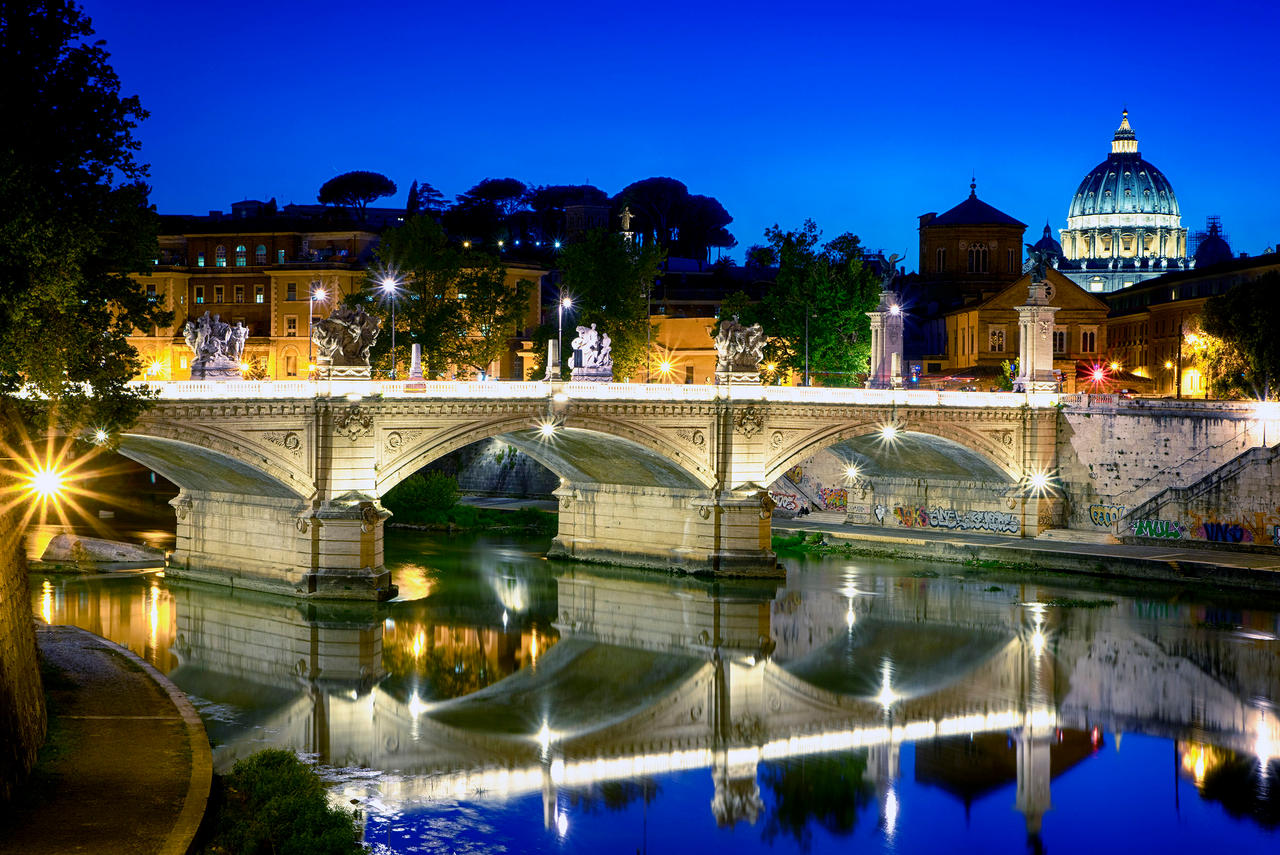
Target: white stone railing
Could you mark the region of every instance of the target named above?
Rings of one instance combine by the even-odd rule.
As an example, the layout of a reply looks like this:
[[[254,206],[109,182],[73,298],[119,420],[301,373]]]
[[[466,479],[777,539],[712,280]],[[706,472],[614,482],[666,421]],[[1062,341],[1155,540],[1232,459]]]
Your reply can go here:
[[[536,399],[562,395],[567,399],[672,402],[726,400],[783,403],[846,404],[881,406],[932,406],[972,408],[1045,407],[1055,406],[1062,396],[1051,393],[974,392],[924,390],[892,390],[752,385],[668,384],[520,381],[383,381],[379,380],[241,381],[207,381],[135,382],[133,387],[151,390],[162,400],[288,399],[326,397],[405,399]]]

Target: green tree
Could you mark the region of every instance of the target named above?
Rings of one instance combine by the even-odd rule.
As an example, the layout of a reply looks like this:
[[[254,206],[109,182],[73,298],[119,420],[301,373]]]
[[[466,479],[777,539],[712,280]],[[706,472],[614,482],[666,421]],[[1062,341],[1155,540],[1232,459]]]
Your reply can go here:
[[[609,229],[597,229],[586,233],[581,239],[565,247],[560,254],[561,291],[573,301],[573,309],[565,315],[566,356],[561,365],[568,371],[567,343],[575,326],[596,324],[598,330],[610,336],[615,379],[643,378],[649,329],[648,301],[651,288],[665,254],[653,246],[637,247]],[[552,327],[548,338],[557,333]]]
[[[644,236],[645,245],[654,243],[667,253],[705,260],[711,247],[733,247],[737,242],[726,229],[732,218],[717,199],[712,197],[690,194],[685,183],[668,177],[652,177],[629,184],[613,198],[615,212],[628,207],[634,217],[632,230]]]
[[[806,220],[799,231],[784,231],[775,225],[764,234],[779,263],[776,283],[767,292],[755,315],[769,337],[765,361],[776,363],[780,369],[799,375],[804,374],[807,350],[811,382],[832,386],[845,386],[857,383],[868,369],[870,349],[870,321],[866,314],[877,306],[880,294],[878,277],[861,263],[862,250],[858,237],[845,233],[820,247],[821,234],[813,220]]]
[[[362,220],[368,203],[380,198],[395,194],[397,190],[396,184],[383,174],[366,171],[351,171],[331,178],[322,185],[316,198],[323,205],[336,205],[355,208]]]
[[[65,0],[0,0],[0,114],[5,118],[5,141],[0,147],[0,395],[17,418],[42,424],[52,411],[64,425],[95,424],[120,427],[131,423],[145,406],[145,398],[125,386],[140,370],[139,356],[126,342],[131,331],[169,323],[172,315],[151,302],[127,274],[147,269],[157,255],[157,218],[147,199],[146,168],[134,159],[139,145],[132,132],[147,115],[135,96],[122,96],[103,41],[93,41],[91,22],[76,4]],[[35,388],[42,397],[13,397],[25,383]]]
[[[314,771],[289,751],[269,748],[237,762],[223,782],[225,796],[209,851],[242,853],[248,855],[352,855],[365,851],[360,843],[358,829],[351,814],[329,806],[324,784]]]
[[[476,250],[466,250],[450,243],[441,227],[430,216],[420,215],[384,233],[377,255],[384,266],[402,271],[406,275],[396,305],[396,344],[404,354],[413,342],[422,345],[425,376],[434,379],[444,376],[452,365],[461,377],[471,370],[482,371],[506,351],[510,337],[519,331],[528,310],[534,284],[523,279],[513,287],[506,283],[506,269],[497,258]],[[374,304],[365,308],[383,319],[384,329],[390,329],[390,304],[362,294],[357,301]],[[376,364],[389,366],[390,335],[380,335],[371,354]]]
[[[1193,354],[1199,358],[1208,375],[1212,391],[1218,396],[1276,397],[1275,385],[1280,382],[1280,336],[1276,336],[1273,319],[1280,308],[1280,273],[1273,272],[1236,286],[1207,300],[1201,315],[1201,329],[1207,336],[1199,336],[1192,344]]]

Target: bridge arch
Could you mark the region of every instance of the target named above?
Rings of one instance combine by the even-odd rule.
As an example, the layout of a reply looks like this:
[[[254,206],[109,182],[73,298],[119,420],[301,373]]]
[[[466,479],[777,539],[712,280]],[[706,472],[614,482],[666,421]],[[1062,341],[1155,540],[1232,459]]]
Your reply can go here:
[[[315,492],[313,482],[305,473],[281,464],[266,453],[220,433],[190,425],[151,422],[120,435],[118,450],[120,454],[151,469],[183,489],[287,499],[309,499]]]
[[[426,435],[379,467],[375,489],[380,498],[406,478],[431,462],[479,441],[495,438],[521,451],[567,482],[578,484],[604,484],[691,489],[707,489],[715,484],[714,473],[704,464],[675,447],[657,432],[611,419],[602,419],[569,413],[547,436],[525,415],[507,416]]]
[[[1018,451],[1020,428],[1016,423],[993,430],[981,431],[947,420],[908,419],[891,441],[880,436],[886,421],[877,419],[864,419],[835,425],[806,435],[796,443],[780,447],[767,461],[764,483],[771,484],[793,467],[821,452],[843,443],[850,443],[854,450],[881,464],[882,471],[874,474],[913,476],[921,474],[921,455],[926,454],[950,458],[963,468],[971,470],[972,480],[990,480],[1012,483],[1024,476]],[[895,458],[904,462],[910,457],[910,468],[895,472]]]

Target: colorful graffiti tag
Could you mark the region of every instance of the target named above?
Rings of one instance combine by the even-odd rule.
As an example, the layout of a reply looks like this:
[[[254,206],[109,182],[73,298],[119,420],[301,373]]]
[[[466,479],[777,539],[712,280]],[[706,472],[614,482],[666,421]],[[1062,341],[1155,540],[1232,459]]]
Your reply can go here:
[[[800,465],[794,466],[785,473],[785,476],[793,482],[793,483],[800,484],[804,477],[804,468]]]
[[[847,490],[844,488],[831,488],[819,487],[818,491],[826,510],[847,510]]]
[[[1186,532],[1185,528],[1175,521],[1154,519],[1136,520],[1131,525],[1134,536],[1161,539],[1181,539]]]
[[[893,508],[893,513],[900,525],[911,527],[931,527],[949,530],[986,531],[1001,533],[1017,533],[1019,529],[1019,521],[1014,514],[996,511],[973,510],[960,512],[953,508],[945,508],[903,507]]]
[[[1253,535],[1251,530],[1244,525],[1234,522],[1206,521],[1197,527],[1196,533],[1199,538],[1210,542],[1221,543],[1253,543]]]
[[[799,504],[797,495],[795,494],[770,491],[769,495],[774,502],[778,510],[793,512],[799,510]]]
[[[1090,520],[1095,526],[1106,527],[1112,526],[1123,516],[1125,505],[1094,504],[1089,506],[1088,512]]]

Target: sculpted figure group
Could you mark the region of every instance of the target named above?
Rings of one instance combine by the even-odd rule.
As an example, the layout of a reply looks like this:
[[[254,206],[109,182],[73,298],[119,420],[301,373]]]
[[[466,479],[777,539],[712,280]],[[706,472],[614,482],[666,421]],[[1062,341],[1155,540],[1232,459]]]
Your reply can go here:
[[[597,380],[608,381],[612,380],[613,364],[611,353],[611,340],[607,333],[598,332],[594,323],[589,326],[576,326],[577,335],[571,342],[574,355],[571,367],[571,375],[573,380]]]
[[[250,329],[241,322],[237,322],[234,326],[221,320],[219,315],[206,311],[200,318],[186,323],[183,328],[184,340],[193,353],[192,374],[193,379],[206,379],[239,376],[239,365]]]
[[[317,322],[312,329],[312,340],[318,348],[321,357],[336,367],[369,367],[369,352],[379,333],[380,321],[358,308],[338,306],[325,318]]]
[[[717,372],[756,372],[763,357],[763,350],[767,340],[760,324],[754,324],[749,327],[743,326],[739,321],[738,315],[734,315],[732,319],[723,321],[715,338],[715,347],[717,354]]]

